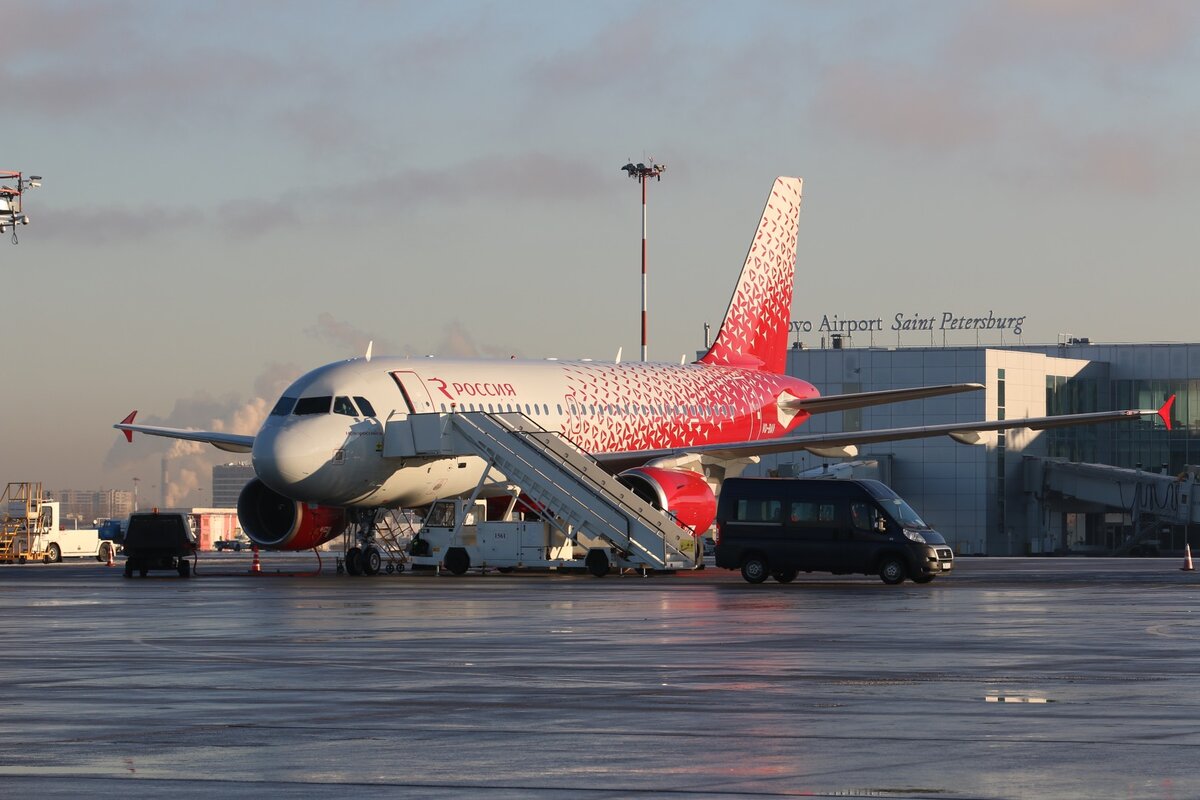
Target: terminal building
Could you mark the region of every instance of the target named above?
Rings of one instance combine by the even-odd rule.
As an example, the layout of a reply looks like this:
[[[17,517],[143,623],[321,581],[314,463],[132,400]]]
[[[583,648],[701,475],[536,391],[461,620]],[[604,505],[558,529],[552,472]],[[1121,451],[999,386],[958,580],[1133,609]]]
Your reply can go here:
[[[827,347],[807,349],[798,345],[789,350],[788,373],[812,382],[823,395],[971,381],[986,386],[982,391],[813,416],[802,429],[805,434],[1125,409],[1157,409],[1170,394],[1176,395],[1170,432],[1156,416],[1128,422],[1034,431],[1019,429],[985,435],[982,444],[963,445],[945,436],[860,446],[857,458],[840,462],[804,452],[765,457],[745,474],[793,475],[830,471],[879,478],[893,487],[962,554],[999,555],[1054,553],[1118,553],[1140,539],[1169,550],[1182,550],[1189,527],[1188,491],[1200,460],[1200,344],[1093,344],[1085,339],[1066,338],[1058,345],[945,346],[878,348],[845,346],[850,337],[832,336]]]

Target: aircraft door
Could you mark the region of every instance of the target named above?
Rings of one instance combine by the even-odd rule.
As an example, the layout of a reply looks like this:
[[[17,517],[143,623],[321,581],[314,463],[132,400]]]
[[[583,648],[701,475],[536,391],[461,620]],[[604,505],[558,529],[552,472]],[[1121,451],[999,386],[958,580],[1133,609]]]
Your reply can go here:
[[[410,370],[396,370],[391,373],[401,392],[409,413],[433,413],[438,411],[427,388],[424,380],[416,373]]]

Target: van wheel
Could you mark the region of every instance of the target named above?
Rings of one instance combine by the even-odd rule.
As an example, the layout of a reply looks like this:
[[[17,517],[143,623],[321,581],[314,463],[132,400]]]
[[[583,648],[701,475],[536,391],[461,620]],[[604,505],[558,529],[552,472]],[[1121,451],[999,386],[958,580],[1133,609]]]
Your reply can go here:
[[[132,578],[134,569],[134,564],[127,560],[124,567],[123,574],[124,578]]]
[[[753,584],[758,584],[764,582],[768,575],[767,564],[761,556],[756,554],[748,557],[744,560],[741,569],[741,574],[746,581]]]
[[[178,566],[178,573],[181,578],[188,578],[191,573],[190,562],[185,559],[180,559]]]
[[[927,584],[933,581],[936,576],[932,575],[927,575],[925,576],[913,577],[912,579],[914,583],[921,584]]]
[[[904,562],[900,559],[896,557],[885,557],[880,566],[879,574],[884,583],[890,585],[896,585],[902,583],[906,576],[906,568]]]
[[[778,570],[772,573],[772,576],[776,582],[785,584],[793,581],[796,577],[799,571],[795,569],[789,569],[787,570]]]

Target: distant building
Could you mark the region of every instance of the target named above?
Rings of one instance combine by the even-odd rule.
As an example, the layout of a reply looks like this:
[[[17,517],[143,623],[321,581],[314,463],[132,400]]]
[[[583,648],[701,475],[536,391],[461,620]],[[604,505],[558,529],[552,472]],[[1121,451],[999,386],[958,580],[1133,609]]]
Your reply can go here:
[[[46,499],[59,501],[62,518],[77,523],[82,527],[89,527],[94,520],[126,517],[133,511],[134,495],[132,491],[124,490],[77,490],[62,489],[58,490],[46,490]]]
[[[1200,466],[1200,344],[1093,344],[1086,339],[1070,339],[1054,346],[853,348],[841,345],[820,349],[793,348],[788,351],[788,373],[811,381],[825,395],[974,381],[986,387],[981,391],[816,415],[797,431],[800,435],[924,426],[934,424],[1137,408],[1155,409],[1174,393],[1173,430],[1168,432],[1155,416],[1126,422],[1035,431],[1019,429],[985,435],[979,446],[960,444],[945,436],[860,445],[858,458],[879,464],[876,475],[893,487],[961,553],[999,555],[1052,552],[1107,553],[1136,535],[1132,491],[1113,506],[1064,497],[1044,484],[1045,463],[1054,459],[1176,475]],[[774,472],[784,477],[837,464],[839,460],[801,451],[765,456],[746,475]],[[1187,530],[1177,523],[1158,539],[1166,549],[1182,550]]]
[[[252,464],[246,463],[229,463],[221,465],[217,465],[212,468],[212,504],[214,508],[236,508],[239,495],[246,484],[256,477]]]

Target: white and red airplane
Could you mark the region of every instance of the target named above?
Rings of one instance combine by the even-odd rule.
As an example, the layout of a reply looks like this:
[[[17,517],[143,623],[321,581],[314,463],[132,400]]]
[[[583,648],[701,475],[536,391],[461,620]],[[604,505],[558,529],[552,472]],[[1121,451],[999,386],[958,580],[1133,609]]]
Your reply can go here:
[[[133,432],[208,443],[225,451],[250,452],[257,477],[243,491],[237,507],[244,531],[260,547],[287,550],[309,549],[340,535],[354,515],[385,508],[413,508],[473,491],[488,465],[481,457],[394,458],[383,455],[385,431],[416,414],[473,411],[523,413],[545,429],[569,438],[643,498],[672,513],[678,522],[700,534],[712,523],[722,479],[738,474],[759,455],[804,449],[827,456],[854,456],[858,444],[945,435],[964,443],[979,443],[981,432],[1015,428],[1044,428],[1161,416],[1169,427],[1170,399],[1160,410],[1133,410],[813,435],[796,433],[810,415],[981,389],[981,384],[969,383],[825,396],[807,381],[784,374],[795,266],[802,179],[782,176],[775,181],[714,345],[692,364],[630,362],[409,359],[366,356],[319,367],[292,383],[254,436],[133,424],[136,410],[115,426],[131,440]]]

